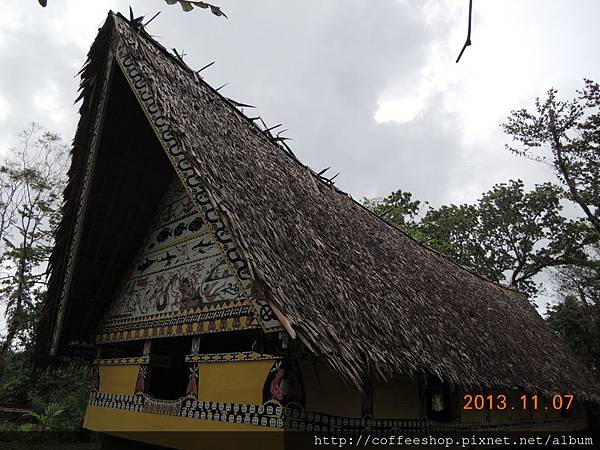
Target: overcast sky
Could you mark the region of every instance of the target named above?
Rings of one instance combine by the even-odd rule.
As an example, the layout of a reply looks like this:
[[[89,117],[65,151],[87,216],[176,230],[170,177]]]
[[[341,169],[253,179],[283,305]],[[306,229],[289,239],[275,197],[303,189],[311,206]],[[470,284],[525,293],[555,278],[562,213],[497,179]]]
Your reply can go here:
[[[341,172],[336,184],[356,198],[385,195],[395,189],[407,190],[435,205],[473,201],[494,184],[521,177],[529,185],[551,179],[552,175],[540,165],[513,156],[503,148],[508,141],[498,126],[511,109],[529,105],[553,85],[563,96],[572,96],[584,77],[599,79],[600,2],[593,0],[474,0],[472,43],[459,64],[454,63],[466,36],[468,0],[316,0],[292,1],[270,0],[224,0],[220,4],[229,16],[227,21],[202,10],[186,13],[159,0],[102,1],[50,0],[47,8],[41,8],[36,0],[2,0],[0,4],[0,152],[17,143],[17,133],[33,120],[71,140],[78,120],[74,103],[78,81],[75,76],[84,62],[87,51],[109,9],[125,13],[130,3],[137,14],[149,16],[163,10],[147,30],[167,47],[185,51],[187,64],[197,69],[214,60],[216,64],[203,74],[214,87],[229,83],[222,91],[226,96],[255,105],[269,126],[283,122],[298,158],[318,170],[332,165],[331,174]]]

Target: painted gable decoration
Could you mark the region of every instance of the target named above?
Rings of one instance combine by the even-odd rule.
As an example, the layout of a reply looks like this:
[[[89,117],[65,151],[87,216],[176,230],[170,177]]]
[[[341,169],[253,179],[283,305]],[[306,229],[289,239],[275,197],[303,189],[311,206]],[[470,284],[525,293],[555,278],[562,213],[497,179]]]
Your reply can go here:
[[[150,226],[142,249],[134,259],[127,275],[108,308],[98,334],[98,342],[127,340],[153,336],[190,334],[262,327],[267,331],[279,329],[277,321],[270,310],[265,312],[265,305],[260,305],[252,300],[251,279],[240,277],[234,266],[220,245],[217,237],[207,219],[196,206],[179,179],[175,178],[158,208],[158,213]],[[224,225],[211,208],[214,220]]]
[[[137,317],[181,310],[219,302],[240,300],[249,296],[249,282],[236,279],[210,230],[194,207],[190,198],[177,180],[166,195],[155,223],[152,227],[143,250],[131,268],[129,277],[109,309],[108,315],[111,320],[127,317]]]

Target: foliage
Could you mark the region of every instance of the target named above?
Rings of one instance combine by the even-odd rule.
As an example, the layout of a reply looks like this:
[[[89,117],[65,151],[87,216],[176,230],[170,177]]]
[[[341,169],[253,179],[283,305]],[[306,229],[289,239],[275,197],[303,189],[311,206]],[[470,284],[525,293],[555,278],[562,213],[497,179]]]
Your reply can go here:
[[[442,206],[438,209],[430,208],[421,221],[418,226],[423,237],[423,242],[431,247],[452,258],[461,265],[472,268],[491,279],[499,279],[493,258],[488,257],[480,242],[479,231],[479,211],[476,205],[456,205]]]
[[[558,303],[552,306],[548,305],[546,313],[548,323],[574,352],[579,355],[586,364],[600,381],[600,316],[599,305],[585,305],[574,295],[569,295]]]
[[[60,403],[54,402],[46,404],[36,399],[33,403],[33,409],[30,413],[26,413],[23,417],[30,417],[35,419],[37,426],[40,431],[49,431],[57,429],[57,426],[61,416],[64,412],[64,410]]]
[[[5,373],[0,387],[0,401],[12,403],[22,403],[30,400],[30,394],[31,386],[35,381],[32,377],[31,371],[32,363],[32,352],[28,351],[15,352],[11,351],[7,356]]]
[[[182,8],[186,13],[193,10],[195,6],[202,9],[210,9],[213,14],[220,17],[220,16],[227,17],[220,7],[201,1],[172,0],[165,0],[166,4],[173,5],[179,3]]]
[[[557,176],[566,187],[568,198],[577,204],[596,232],[600,234],[600,84],[585,78],[583,89],[577,91],[577,97],[568,101],[557,100],[557,89],[550,89],[545,100],[536,99],[534,113],[524,109],[513,111],[503,125],[504,131],[516,141],[516,146],[505,146],[515,154],[552,165]]]
[[[43,405],[58,404],[64,410],[56,424],[59,429],[73,430],[81,428],[89,395],[91,380],[90,366],[86,362],[74,360],[62,366],[47,369],[35,375],[35,380],[31,387],[31,396],[33,400]]]
[[[0,168],[0,270],[0,299],[6,306],[7,333],[0,347],[0,382],[3,378],[6,357],[16,344],[22,348],[31,345],[34,325],[39,313],[39,306],[45,292],[47,263],[53,244],[54,231],[60,219],[60,209],[66,174],[67,151],[57,134],[45,130],[34,123],[20,135],[22,146],[18,149],[12,148]]]
[[[587,264],[587,257],[583,249],[596,238],[590,234],[588,226],[581,221],[568,219],[561,215],[561,207],[562,190],[548,182],[537,186],[531,191],[525,193],[523,181],[510,181],[509,183],[496,185],[479,200],[479,238],[482,246],[495,267],[497,280],[507,280],[511,286],[516,286],[529,293],[536,293],[538,288],[531,278],[544,269],[569,264]]]
[[[600,243],[595,243],[589,250],[589,254],[590,264],[584,267],[570,266],[564,266],[555,271],[554,276],[554,280],[557,287],[557,295],[561,298],[565,298],[570,295],[574,296],[584,305],[590,306],[595,305],[600,307]]]
[[[179,4],[185,12],[193,11],[195,5],[195,7],[203,9],[209,9],[215,16],[228,18],[227,16],[220,7],[203,1],[172,0],[164,0],[168,5],[172,5]],[[47,0],[38,0],[39,4],[43,7],[47,7]]]
[[[88,399],[91,382],[90,377],[90,367],[88,363],[76,360],[60,366],[48,368],[37,373],[32,372],[31,352],[27,351],[16,353],[12,352],[7,361],[7,369],[4,381],[0,386],[0,401],[16,403],[31,402],[34,412],[42,417],[48,414],[47,405],[58,405],[64,411],[47,423],[52,429],[69,430],[76,430],[81,428]]]
[[[412,193],[398,190],[383,198],[363,198],[363,204],[377,215],[398,228],[410,234],[417,239],[421,236],[417,225],[418,223],[417,217],[421,211],[421,201],[412,199]]]
[[[557,269],[554,274],[554,280],[557,290],[558,303],[547,307],[547,319],[549,324],[577,354],[578,353],[600,380],[600,244],[596,244],[590,251],[590,259],[595,263],[586,267],[566,266]]]

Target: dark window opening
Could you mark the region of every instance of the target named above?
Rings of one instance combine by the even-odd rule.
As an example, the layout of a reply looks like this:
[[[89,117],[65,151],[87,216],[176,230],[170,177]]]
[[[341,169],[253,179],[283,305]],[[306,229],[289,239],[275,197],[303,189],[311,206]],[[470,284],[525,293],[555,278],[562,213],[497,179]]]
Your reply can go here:
[[[260,330],[245,330],[239,331],[220,333],[213,333],[205,334],[200,337],[200,353],[224,353],[233,352],[256,351],[257,347],[256,343],[261,342],[261,334]]]
[[[143,341],[130,341],[128,342],[124,342],[107,344],[103,344],[100,349],[100,358],[104,359],[125,358],[143,356],[143,348],[144,344]]]
[[[151,367],[148,394],[158,399],[171,400],[177,399],[185,396],[189,369],[184,357],[190,353],[192,337],[187,335],[186,337],[166,338],[157,339],[152,341],[151,354]]]
[[[447,422],[452,420],[452,394],[451,390],[447,384],[435,379],[429,381],[428,385],[425,391],[426,411],[427,417],[431,420],[439,422]]]

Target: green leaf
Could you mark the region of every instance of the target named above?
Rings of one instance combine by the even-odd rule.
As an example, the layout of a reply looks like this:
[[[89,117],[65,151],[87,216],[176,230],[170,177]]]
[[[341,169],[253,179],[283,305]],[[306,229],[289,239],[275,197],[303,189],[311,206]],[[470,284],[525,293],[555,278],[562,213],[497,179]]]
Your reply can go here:
[[[224,16],[224,14],[219,7],[214,6],[210,5],[211,12],[215,15],[218,16]]]
[[[194,6],[203,9],[210,9],[213,14],[219,17],[223,17],[228,18],[226,14],[222,11],[220,7],[201,1],[174,0],[165,0],[166,4],[173,5],[179,3],[184,11],[187,12],[192,11]]]
[[[185,12],[188,12],[193,10],[193,6],[190,1],[180,0],[179,2],[182,8]]]

